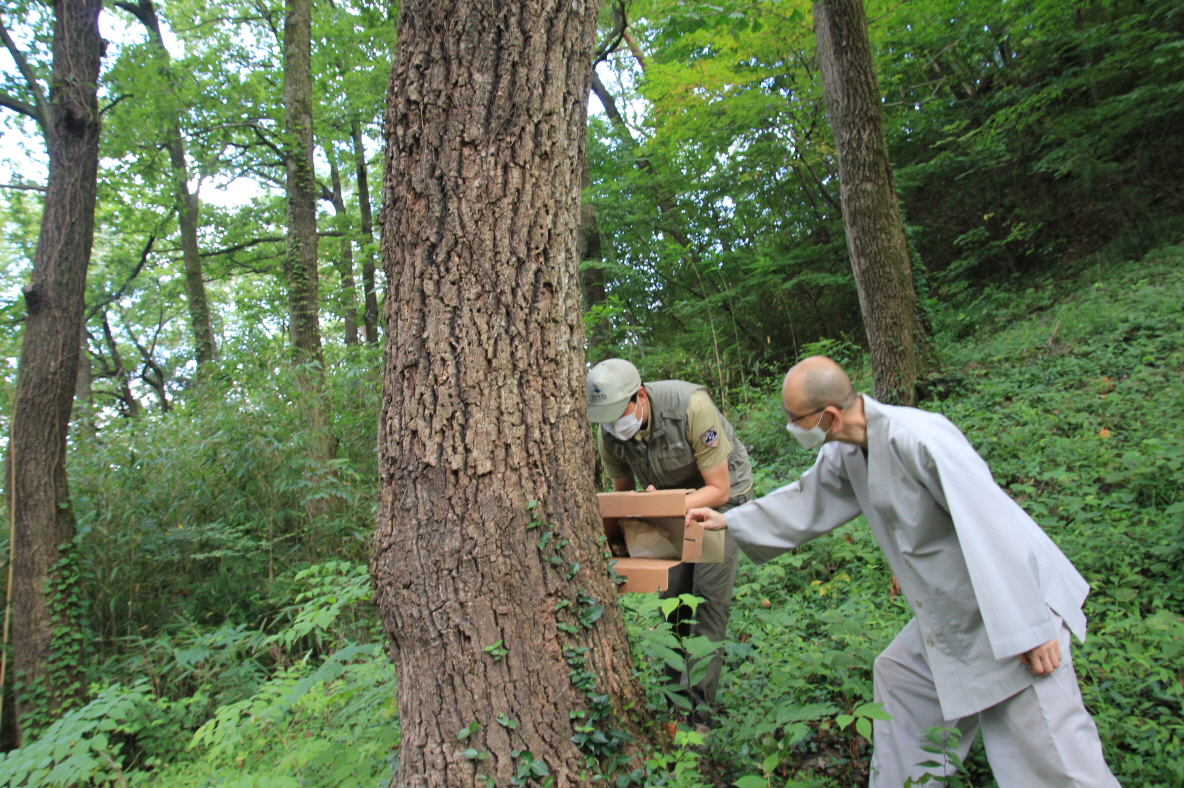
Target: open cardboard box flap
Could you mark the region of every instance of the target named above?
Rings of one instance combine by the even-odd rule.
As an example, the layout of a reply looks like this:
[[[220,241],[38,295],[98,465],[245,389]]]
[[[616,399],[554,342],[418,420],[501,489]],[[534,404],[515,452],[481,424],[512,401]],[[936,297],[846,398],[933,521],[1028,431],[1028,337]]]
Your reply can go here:
[[[619,522],[621,518],[629,517],[647,520],[665,530],[675,548],[681,551],[681,561],[641,558],[615,558],[614,571],[627,579],[618,589],[619,593],[665,591],[669,586],[669,570],[681,563],[717,563],[723,561],[724,535],[723,531],[707,531],[697,522],[686,528],[684,524],[686,489],[640,492],[614,492],[597,494],[606,535],[610,541],[624,541]]]

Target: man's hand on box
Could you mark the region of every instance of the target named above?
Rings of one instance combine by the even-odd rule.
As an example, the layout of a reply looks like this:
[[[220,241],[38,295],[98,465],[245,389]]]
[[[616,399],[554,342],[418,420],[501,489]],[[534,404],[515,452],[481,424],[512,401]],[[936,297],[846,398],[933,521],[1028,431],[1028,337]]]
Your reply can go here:
[[[726,521],[725,516],[714,510],[709,508],[695,508],[688,511],[685,518],[685,526],[687,527],[696,522],[701,524],[704,529],[709,530],[721,530],[726,528]]]

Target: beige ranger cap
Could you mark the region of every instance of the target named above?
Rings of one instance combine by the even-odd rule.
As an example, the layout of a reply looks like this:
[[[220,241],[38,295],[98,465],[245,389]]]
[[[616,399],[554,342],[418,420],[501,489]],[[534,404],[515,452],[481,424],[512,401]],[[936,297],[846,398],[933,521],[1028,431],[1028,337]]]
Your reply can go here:
[[[622,416],[631,398],[641,387],[640,375],[633,364],[623,359],[613,358],[600,362],[591,369],[586,378],[587,409],[590,421],[597,423],[607,423],[614,422]]]

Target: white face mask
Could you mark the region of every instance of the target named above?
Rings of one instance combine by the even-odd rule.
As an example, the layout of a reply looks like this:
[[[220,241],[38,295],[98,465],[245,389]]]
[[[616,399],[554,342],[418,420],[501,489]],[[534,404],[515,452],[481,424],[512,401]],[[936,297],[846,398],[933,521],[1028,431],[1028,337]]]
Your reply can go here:
[[[799,443],[806,450],[817,450],[824,444],[829,430],[823,431],[820,426],[821,420],[825,415],[824,411],[815,426],[809,429],[803,428],[791,421],[787,424],[786,429]]]
[[[624,415],[614,422],[601,424],[602,427],[619,440],[626,441],[633,437],[641,428],[642,422],[637,415],[640,410],[639,406],[635,408],[633,413]]]

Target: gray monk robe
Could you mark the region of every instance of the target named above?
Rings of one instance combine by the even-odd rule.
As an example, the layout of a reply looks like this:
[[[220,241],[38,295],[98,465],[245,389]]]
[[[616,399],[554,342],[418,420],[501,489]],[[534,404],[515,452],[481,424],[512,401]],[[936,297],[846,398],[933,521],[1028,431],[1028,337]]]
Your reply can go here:
[[[1086,582],[1037,524],[996,485],[989,469],[960,431],[943,416],[915,409],[883,405],[864,394],[868,447],[866,459],[860,446],[837,442],[825,443],[814,466],[796,482],[726,513],[727,525],[742,548],[753,560],[761,563],[864,514],[915,615],[944,719],[955,720],[995,705],[1038,681],[1017,656],[1058,637],[1057,614],[1080,640],[1085,638],[1085,620],[1081,607],[1089,589]]]

